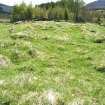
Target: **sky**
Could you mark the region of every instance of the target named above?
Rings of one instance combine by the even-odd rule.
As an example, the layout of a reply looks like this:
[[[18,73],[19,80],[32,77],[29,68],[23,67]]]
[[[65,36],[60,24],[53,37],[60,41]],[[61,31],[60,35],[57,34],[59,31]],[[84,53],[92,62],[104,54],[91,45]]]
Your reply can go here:
[[[52,1],[56,2],[58,0],[0,0],[0,3],[6,4],[12,6],[13,6],[13,5],[18,3],[18,4],[22,2],[23,1],[27,3],[27,4],[31,2],[34,4],[39,4],[48,2]],[[94,1],[96,0],[83,0],[87,3]]]

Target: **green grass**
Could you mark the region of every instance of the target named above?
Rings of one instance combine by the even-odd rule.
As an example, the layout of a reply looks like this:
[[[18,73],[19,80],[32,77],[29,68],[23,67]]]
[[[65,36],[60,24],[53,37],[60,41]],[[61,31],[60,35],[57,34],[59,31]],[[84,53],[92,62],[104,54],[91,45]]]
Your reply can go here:
[[[63,22],[36,22],[32,23],[31,22],[25,23],[15,25],[13,24],[0,23],[0,105],[105,105],[105,28],[94,24],[85,23],[87,24],[78,24]],[[53,102],[48,98],[51,96],[54,98]]]

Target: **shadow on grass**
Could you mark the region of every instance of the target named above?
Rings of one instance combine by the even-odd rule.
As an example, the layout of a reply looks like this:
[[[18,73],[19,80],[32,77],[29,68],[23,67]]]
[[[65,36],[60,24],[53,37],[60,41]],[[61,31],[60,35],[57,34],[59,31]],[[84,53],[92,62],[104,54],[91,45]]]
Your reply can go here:
[[[99,67],[95,67],[95,68],[98,72],[105,73],[105,66],[101,66]]]

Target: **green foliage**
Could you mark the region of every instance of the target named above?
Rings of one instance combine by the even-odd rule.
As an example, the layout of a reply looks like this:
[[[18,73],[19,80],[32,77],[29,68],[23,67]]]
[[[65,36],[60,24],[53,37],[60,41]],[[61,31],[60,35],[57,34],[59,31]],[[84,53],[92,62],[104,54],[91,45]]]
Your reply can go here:
[[[27,7],[26,14],[26,20],[29,20],[27,21],[32,20],[33,16],[33,11],[32,4],[31,4]]]
[[[15,5],[12,12],[11,21],[13,22],[18,21],[22,21],[29,20],[27,21],[32,20],[32,14],[33,16],[32,12],[33,14],[32,9],[32,5],[30,4],[29,6],[25,6],[27,5],[23,2],[19,5]]]
[[[78,22],[78,19],[80,15],[80,11],[84,5],[84,4],[83,0],[62,0],[64,4],[65,7],[69,9],[69,12],[73,13],[73,17],[72,15],[74,22]]]
[[[42,4],[34,7],[33,8],[31,4],[27,6],[24,2],[22,4],[18,5],[17,5],[13,8],[13,12],[11,17],[11,21],[22,21],[20,20],[24,21],[26,20],[28,21],[33,19],[40,20],[63,20],[68,21],[66,20],[72,19],[74,21],[78,21],[78,18],[80,14],[80,10],[83,5],[82,6],[83,2],[82,0],[72,0],[68,1],[70,0],[63,1],[65,0],[60,0],[62,1],[59,1],[55,3],[51,2],[51,3]]]
[[[64,17],[65,21],[69,20],[68,12],[66,8],[65,10]]]

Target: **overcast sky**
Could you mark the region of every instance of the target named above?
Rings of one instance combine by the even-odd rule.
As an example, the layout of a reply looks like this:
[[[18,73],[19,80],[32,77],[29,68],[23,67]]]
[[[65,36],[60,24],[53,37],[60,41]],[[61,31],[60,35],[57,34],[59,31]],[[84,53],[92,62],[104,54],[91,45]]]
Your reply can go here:
[[[21,3],[23,1],[27,3],[33,2],[31,3],[36,4],[38,4],[52,1],[58,1],[56,0],[0,0],[0,4],[1,3],[9,5],[13,5],[17,3]],[[87,3],[94,1],[96,0],[83,0]]]

